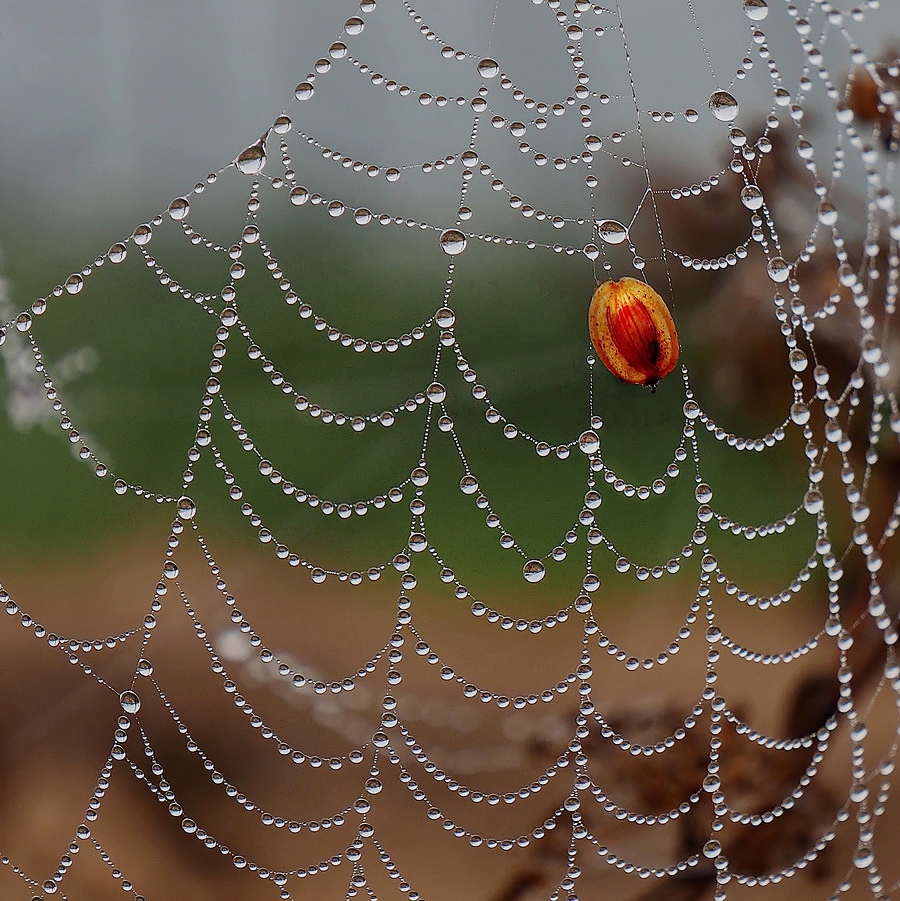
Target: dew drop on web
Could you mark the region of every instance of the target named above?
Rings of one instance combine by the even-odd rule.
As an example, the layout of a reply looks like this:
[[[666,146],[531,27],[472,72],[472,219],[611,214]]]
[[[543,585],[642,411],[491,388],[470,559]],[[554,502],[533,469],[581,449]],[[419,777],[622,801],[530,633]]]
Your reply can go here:
[[[715,92],[710,96],[709,103],[709,107],[714,117],[720,121],[725,122],[731,122],[736,118],[739,112],[739,106],[737,100],[729,92],[720,90]]]
[[[533,583],[539,582],[544,578],[545,572],[545,566],[538,560],[528,560],[523,567],[523,576],[526,581]]]
[[[764,20],[768,14],[768,9],[766,0],[743,0],[743,9],[746,16],[751,20],[757,22]]]
[[[740,196],[741,202],[747,209],[754,210],[758,210],[763,206],[764,200],[763,194],[756,185],[746,185],[742,190]]]
[[[260,173],[263,169],[266,163],[265,142],[261,140],[242,151],[235,160],[235,165],[242,174],[249,175],[254,175]]]
[[[440,236],[440,246],[445,253],[452,256],[460,254],[466,249],[467,241],[466,236],[460,231],[456,229],[447,229],[442,232]]]
[[[500,69],[497,61],[491,58],[483,58],[477,65],[477,71],[482,77],[488,79],[496,77],[499,73]]]
[[[141,709],[141,701],[137,693],[131,690],[126,690],[120,693],[119,698],[122,708],[126,713],[135,714]]]
[[[605,242],[612,245],[617,245],[622,243],[627,239],[628,233],[626,228],[621,222],[611,219],[605,219],[597,223],[597,232],[600,238]]]
[[[767,271],[771,280],[777,283],[785,282],[790,277],[791,267],[782,257],[772,257],[767,264]]]
[[[175,199],[170,203],[167,211],[169,215],[173,220],[180,221],[188,216],[190,209],[190,202],[184,197],[180,197]]]

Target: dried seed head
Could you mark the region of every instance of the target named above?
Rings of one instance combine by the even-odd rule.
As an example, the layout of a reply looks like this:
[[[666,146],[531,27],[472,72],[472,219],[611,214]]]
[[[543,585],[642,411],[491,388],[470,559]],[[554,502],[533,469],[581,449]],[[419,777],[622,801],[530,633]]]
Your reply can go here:
[[[594,293],[589,312],[589,331],[594,348],[604,365],[621,380],[631,384],[648,385],[654,390],[657,383],[674,369],[679,357],[679,343],[674,321],[664,301],[656,291],[645,283],[630,277],[625,277],[619,280],[609,280],[598,287]]]

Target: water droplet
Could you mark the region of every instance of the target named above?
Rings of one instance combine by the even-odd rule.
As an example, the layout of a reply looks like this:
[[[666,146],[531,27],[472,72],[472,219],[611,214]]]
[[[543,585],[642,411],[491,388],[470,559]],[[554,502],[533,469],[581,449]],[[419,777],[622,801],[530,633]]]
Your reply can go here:
[[[446,398],[447,394],[445,386],[439,382],[432,382],[426,389],[426,396],[430,402],[435,403],[443,402]]]
[[[449,255],[457,255],[461,253],[465,250],[467,242],[466,237],[462,232],[456,229],[447,229],[440,234],[440,244],[443,251]]]
[[[837,211],[833,204],[825,200],[819,202],[817,209],[817,216],[820,223],[828,227],[832,227],[836,224],[838,217]]]
[[[810,420],[810,411],[808,405],[805,403],[799,401],[792,404],[790,412],[790,417],[793,422],[798,425],[804,425]]]
[[[295,87],[295,95],[296,99],[303,101],[310,99],[313,95],[315,90],[312,84],[308,81],[304,81]]]
[[[115,243],[110,248],[107,255],[110,261],[115,264],[121,263],[127,257],[127,250],[124,244],[120,243]]]
[[[349,35],[354,36],[360,34],[364,29],[364,20],[357,16],[353,16],[346,21],[344,25],[344,31]]]
[[[332,217],[340,217],[346,210],[344,203],[339,200],[333,200],[327,204],[327,212]]]
[[[709,103],[709,107],[715,118],[720,121],[727,122],[733,121],[737,116],[739,112],[739,108],[737,100],[728,91],[716,91],[710,96]]]
[[[274,122],[272,128],[275,133],[281,135],[288,133],[292,126],[292,120],[286,115],[279,115]]]
[[[366,780],[365,787],[366,792],[373,795],[381,793],[383,787],[381,781],[373,777]]]
[[[266,157],[264,141],[262,140],[248,147],[239,154],[235,161],[236,166],[240,172],[246,175],[255,175],[262,171],[266,162]]]
[[[805,494],[803,500],[803,506],[807,513],[814,515],[819,513],[824,508],[824,501],[823,497],[819,491],[814,489],[810,489]]]
[[[808,362],[806,354],[801,350],[795,348],[789,352],[789,364],[792,370],[796,372],[802,372],[807,368]]]
[[[146,245],[152,239],[152,230],[150,226],[146,224],[142,224],[135,229],[132,236],[136,244],[140,246]]]
[[[775,282],[780,283],[785,281],[790,277],[791,267],[782,257],[774,257],[767,263],[767,271],[770,278]]]
[[[122,707],[125,712],[131,714],[135,714],[140,710],[141,702],[137,693],[131,690],[127,690],[120,693],[119,699]]]
[[[478,73],[484,78],[495,78],[500,72],[499,64],[493,59],[489,58],[485,58],[480,60],[477,66]]]
[[[298,185],[292,188],[290,192],[290,200],[293,205],[304,205],[308,200],[310,195],[308,190],[306,187]]]
[[[721,853],[721,844],[716,840],[708,840],[703,846],[703,854],[708,858],[717,858]]]
[[[695,489],[695,497],[698,503],[703,504],[707,504],[711,501],[713,494],[711,487],[706,483],[699,483]]]
[[[401,172],[398,168],[394,167],[390,167],[385,170],[385,177],[388,182],[395,182],[399,180],[401,176]]]
[[[84,282],[82,277],[78,274],[74,274],[69,276],[65,283],[65,288],[68,293],[73,295],[78,293],[82,290]]]
[[[545,572],[545,566],[538,560],[528,560],[523,567],[523,576],[526,581],[533,583],[539,582],[544,578]]]
[[[183,496],[178,499],[176,506],[178,517],[183,520],[192,520],[196,514],[196,503],[189,497]]]
[[[588,455],[596,453],[600,447],[600,440],[597,434],[592,430],[587,430],[580,434],[578,441],[579,449],[584,453]]]
[[[173,200],[168,207],[168,213],[173,220],[182,220],[187,216],[190,210],[190,204],[188,200],[182,196]]]
[[[696,123],[699,119],[699,114],[697,110],[692,108],[687,108],[683,113],[685,120],[690,123]]]
[[[743,10],[747,17],[753,21],[762,21],[768,16],[768,9],[766,0],[743,0]]]
[[[703,789],[708,792],[711,793],[719,791],[721,787],[721,781],[717,774],[708,774],[704,779],[702,785]]]
[[[750,210],[758,210],[764,205],[764,198],[762,193],[756,185],[747,185],[741,190],[740,198],[743,205]]]
[[[626,227],[620,222],[610,219],[599,221],[597,227],[597,231],[600,238],[608,244],[616,245],[625,241],[628,235]]]
[[[855,867],[861,869],[866,869],[874,862],[874,853],[871,847],[867,845],[861,844],[856,850],[854,854],[853,861]]]
[[[477,481],[473,475],[465,475],[460,480],[460,490],[465,494],[470,495],[476,493],[479,486]]]

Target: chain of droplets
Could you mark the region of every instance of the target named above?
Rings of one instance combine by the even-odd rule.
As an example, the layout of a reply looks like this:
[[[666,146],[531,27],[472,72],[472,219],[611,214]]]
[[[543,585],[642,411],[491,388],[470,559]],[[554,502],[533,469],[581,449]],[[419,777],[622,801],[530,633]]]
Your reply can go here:
[[[412,750],[418,762],[422,763],[427,771],[433,773],[438,773],[441,775],[436,776],[437,781],[442,781],[447,777],[440,771],[438,771],[432,761],[424,753],[412,735],[406,730],[401,728],[401,731],[404,736],[405,742]],[[181,723],[173,709],[164,696],[158,685],[154,682],[157,692],[163,700],[170,713],[175,719],[180,732],[188,737],[189,745],[189,750],[193,752],[203,754],[194,745],[190,738],[185,727]],[[209,653],[213,662],[213,667],[214,671],[223,672],[223,678],[226,678],[226,691],[236,691],[236,686],[227,677],[223,669],[217,666],[218,661],[209,643],[203,639]],[[613,733],[608,729],[604,731],[607,737],[611,735],[614,743],[627,749],[635,747],[624,738]],[[185,596],[182,591],[182,597],[199,636],[205,633],[200,625]],[[546,783],[544,779],[540,779],[529,788],[524,788],[518,792],[519,797],[524,797],[533,792],[539,790],[539,787]],[[600,800],[606,804],[606,809],[621,809],[616,805],[612,804],[600,790],[594,787],[593,794]],[[472,835],[450,821],[445,821],[445,826],[448,830],[452,828],[455,834],[461,837],[465,835]],[[407,771],[401,767],[401,781],[407,783],[408,787],[418,795],[421,794],[414,785],[409,786],[410,778]],[[387,745],[387,739],[385,733],[378,733],[374,739],[376,747],[383,747]],[[263,738],[275,738],[274,733],[264,727],[260,721],[254,725],[262,730]],[[632,818],[634,822],[657,822],[654,818],[648,819],[639,815],[625,813]],[[247,714],[252,716],[252,710],[248,711],[243,698],[240,698],[240,702],[236,701],[237,706]],[[285,754],[290,753],[297,754],[288,746],[282,743],[279,748],[279,752]],[[238,798],[239,802],[243,804],[247,809],[257,809],[251,802]],[[206,769],[214,772],[214,766],[204,758],[204,765]],[[187,824],[186,831],[191,831],[196,825],[192,820],[188,819]],[[656,745],[656,750],[660,750],[671,745],[670,741]],[[494,796],[485,796],[489,804],[499,802],[500,795],[494,801]],[[582,678],[590,676],[589,669],[583,669],[579,674]],[[246,621],[242,616],[237,618],[239,618],[243,632],[248,630],[244,626]],[[520,837],[517,841],[517,845],[522,846],[523,840],[527,841],[527,837]],[[468,793],[464,786],[460,791],[461,796],[467,796]],[[356,751],[357,758],[354,762],[360,762],[361,758],[361,751]],[[485,797],[479,793],[472,799],[477,801]],[[432,818],[436,817],[434,813],[435,808],[432,807],[428,814]],[[302,826],[298,823],[296,827],[288,826],[298,832]],[[264,819],[272,819],[277,826],[277,818],[269,818],[264,815]],[[509,797],[504,796],[503,800],[507,803],[511,803]],[[401,641],[392,642],[393,645],[398,647]],[[579,749],[574,747],[570,747],[570,752]],[[584,725],[584,717],[581,717],[579,721]],[[483,692],[482,694],[482,701],[487,700]],[[417,647],[417,652],[422,653],[421,647]],[[399,766],[399,757],[394,761]],[[329,764],[333,769],[335,767],[333,762]],[[494,840],[502,844],[504,840]],[[230,793],[233,797],[237,790]],[[453,785],[458,785],[458,783],[451,783],[451,789]],[[224,584],[219,587],[224,591]],[[676,735],[676,738],[683,737],[683,732],[681,736]],[[644,754],[648,752],[641,747]],[[424,794],[421,795],[420,800],[424,799]],[[213,780],[216,781],[216,776],[213,774]],[[564,757],[558,762],[563,763]],[[689,728],[693,723],[688,723]],[[178,813],[179,817],[183,811]]]
[[[315,583],[321,583],[330,575],[337,576],[340,581],[356,586],[363,584],[366,578],[375,582],[390,565],[401,572],[408,569],[408,558],[403,552],[396,554],[392,560],[372,565],[364,571],[356,570],[338,570],[319,565],[293,552],[287,544],[278,540],[274,532],[265,525],[262,518],[250,503],[243,499],[243,490],[228,469],[217,446],[210,441],[209,446],[214,458],[214,465],[222,472],[223,480],[228,487],[230,500],[240,504],[241,514],[245,516],[262,544],[273,544],[273,553],[278,559],[286,561],[292,567],[302,566],[309,571],[311,580]],[[414,587],[415,579],[408,573],[404,573],[405,584]],[[396,502],[404,498],[395,494],[388,499]],[[338,510],[341,505],[336,505],[328,508],[332,512]],[[377,507],[381,502],[377,497],[372,503]],[[307,504],[311,496],[307,496],[302,502]]]
[[[49,631],[30,614],[22,610],[17,602],[12,598],[4,587],[0,584],[0,603],[8,615],[13,616],[18,615],[23,628],[30,630],[36,638],[43,640],[52,648],[58,648],[70,654],[97,652],[112,649],[125,642],[134,635],[141,631],[139,627],[102,638],[78,638],[62,636]]]
[[[98,820],[102,801],[108,789],[113,770],[114,759],[111,754],[104,762],[88,803],[83,820],[76,829],[74,838],[69,844],[56,869],[46,880],[39,884],[4,857],[0,861],[8,866],[37,892],[48,894],[55,894],[59,891],[63,881],[74,862],[74,856],[80,852],[82,844],[90,840],[104,862],[112,868],[114,878],[121,881],[120,888],[134,896],[136,901],[144,901],[143,896],[137,894],[131,882],[123,877],[122,871],[115,867],[110,856],[92,836],[90,827],[86,824]],[[119,717],[119,731],[127,729],[130,724],[128,717]],[[61,900],[65,901],[66,895],[60,894]]]
[[[285,495],[292,496],[298,502],[320,510],[325,516],[336,512],[341,519],[349,518],[355,512],[359,517],[374,509],[383,509],[389,499],[393,504],[402,501],[404,489],[410,484],[420,486],[428,483],[428,473],[420,466],[413,467],[408,477],[375,497],[348,502],[337,502],[321,498],[299,487],[285,478],[283,472],[267,457],[262,454],[242,423],[234,414],[221,391],[218,397],[223,409],[223,418],[229,423],[243,450],[257,458],[259,472],[273,484],[280,486]],[[238,486],[232,486],[230,493],[232,500],[239,500],[243,492]],[[335,419],[326,418],[321,418],[326,424],[332,421],[337,425],[345,424]],[[353,431],[362,431],[360,426]]]
[[[353,690],[360,680],[374,673],[380,660],[386,657],[392,666],[386,677],[389,684],[399,684],[399,674],[394,668],[403,659],[399,649],[404,642],[401,630],[405,627],[417,638],[416,651],[420,656],[426,653],[422,648],[428,648],[412,625],[410,599],[402,594],[398,601],[398,614],[396,627],[388,642],[352,676],[330,681],[314,679],[291,666],[262,644],[262,639],[253,629],[251,624],[239,610],[232,609],[231,620],[246,639],[250,647],[259,650],[256,659],[264,665],[276,667],[278,679],[290,680],[292,689],[310,688],[315,695],[336,694]],[[216,589],[223,596],[226,606],[234,608],[236,600],[228,591],[220,570],[206,542],[193,523],[196,538],[209,568],[216,579]],[[322,765],[321,758],[307,756],[282,743],[278,748],[281,755],[291,755],[294,763],[309,762],[314,768]],[[345,756],[353,763],[361,762],[361,751],[370,744],[367,739]],[[533,695],[526,698],[514,698],[514,706],[518,709],[537,702],[538,697]],[[182,598],[198,634],[203,630],[183,593]],[[153,666],[147,661],[140,661],[138,669],[141,675],[151,675]],[[338,768],[340,757],[326,761],[331,769]],[[542,700],[551,701],[555,692],[542,692]],[[374,741],[375,747],[383,747],[387,744],[381,741],[379,732]],[[411,744],[408,731],[401,730],[407,745]],[[452,752],[442,749],[442,757],[452,756]],[[431,659],[429,653],[429,663],[439,662]],[[174,708],[169,712],[176,717]]]
[[[773,879],[773,881],[778,881],[775,879]],[[72,293],[74,293],[73,291]]]
[[[346,825],[347,816],[354,810],[354,802],[336,812],[314,820],[293,820],[275,815],[251,800],[235,786],[226,780],[213,761],[193,738],[172,704],[155,680],[151,680],[158,695],[177,728],[180,735],[184,736],[186,751],[197,756],[213,785],[220,787],[226,796],[244,810],[258,814],[262,825],[283,829],[295,834],[305,829],[312,833]],[[361,750],[356,749],[342,758],[322,758],[304,755],[291,749],[286,745],[279,745],[279,753],[297,762],[298,756],[313,767],[328,766],[331,770],[340,769],[333,762],[347,760],[355,764],[363,763]],[[156,764],[157,758],[147,734],[142,728],[140,731],[144,756]],[[171,795],[164,799],[170,803],[169,812],[174,816],[181,817],[185,812],[179,803],[174,810],[175,797]],[[182,820],[182,828],[188,831],[192,820]],[[159,764],[157,776],[164,777],[163,767]]]
[[[252,361],[258,361],[260,368],[272,384],[284,394],[293,396],[295,410],[326,423],[334,423],[339,426],[349,424],[354,431],[362,431],[369,423],[377,423],[387,427],[394,423],[395,415],[401,413],[415,413],[429,398],[428,393],[441,393],[441,385],[429,386],[428,390],[418,392],[390,408],[375,413],[363,414],[349,414],[333,410],[312,401],[297,392],[293,386],[253,340],[251,333],[243,322],[237,321],[238,328],[248,342],[247,357]],[[425,333],[416,327],[411,336],[403,336],[397,341],[391,341],[394,351],[400,346],[409,346],[410,341],[404,339],[422,340]],[[356,339],[362,349],[371,349],[377,353],[380,349],[381,342]],[[349,335],[345,336],[347,340],[341,340],[338,330],[331,330],[337,337],[328,336],[330,340],[339,341],[347,348],[355,343]],[[317,322],[317,330],[324,331],[327,326],[319,327]],[[219,370],[219,365],[214,363],[214,368]]]
[[[497,848],[506,851],[527,847],[534,842],[542,839],[557,826],[560,818],[567,813],[573,817],[573,839],[578,837],[574,827],[578,811],[581,806],[580,793],[591,789],[592,796],[608,810],[610,805],[602,791],[591,783],[582,769],[577,778],[578,787],[545,821],[530,832],[507,838],[487,837],[471,832],[445,816],[429,799],[410,773],[401,764],[396,752],[389,752],[389,761],[400,769],[399,779],[411,793],[414,799],[428,806],[427,818],[434,820],[442,820],[442,828],[457,838],[467,840],[471,847]],[[691,865],[688,860],[667,868],[646,868],[614,854],[604,847],[601,853],[609,862],[620,861],[633,871],[645,876],[660,876],[673,875],[683,867]],[[510,804],[536,790],[533,786],[523,787],[519,791],[502,795],[494,794],[473,793],[472,800],[478,803],[485,802],[489,805]],[[555,766],[548,769],[545,779],[550,779],[557,769],[568,767],[573,753],[579,759],[584,757],[580,743],[577,739],[570,742],[570,751],[559,757]],[[612,805],[613,809],[622,810],[632,823],[647,825],[664,821],[664,815],[657,817],[646,817]],[[671,812],[670,817],[677,816],[685,810]],[[542,787],[540,778],[537,784]]]
[[[195,537],[211,571],[218,573],[216,587],[229,610],[229,619],[254,650],[258,649],[258,659],[264,664],[276,667],[280,678],[289,679],[294,690],[307,686],[317,695],[353,690],[358,682],[375,672],[379,663],[385,656],[389,656],[390,641],[386,643],[352,675],[335,680],[325,681],[312,678],[293,668],[284,662],[267,647],[263,645],[263,641],[243,612],[235,606],[236,598],[230,593],[204,538],[195,528]],[[197,619],[183,591],[182,598],[198,634],[205,631]],[[235,680],[229,680],[232,688]]]
[[[182,817],[183,809],[167,781],[163,777],[164,770],[154,757],[151,764],[151,773],[161,779],[158,784],[153,781],[145,770],[126,757],[125,758],[134,778],[145,786],[160,804],[164,804],[173,816],[181,817],[180,824],[183,831],[197,839],[209,850],[215,850],[229,858],[235,869],[248,870],[264,881],[271,881],[277,886],[285,886],[290,876],[302,878],[339,866],[345,859],[346,851],[308,866],[286,871],[273,871],[237,853],[221,842],[190,817]],[[287,900],[291,897],[284,889],[279,897]],[[289,828],[292,823],[284,823]]]
[[[28,329],[28,337],[32,354],[34,358],[34,368],[39,377],[43,377],[43,386],[50,406],[59,419],[59,426],[65,432],[70,443],[77,448],[77,455],[82,461],[93,463],[93,472],[99,478],[111,477],[117,494],[123,494],[129,489],[138,496],[142,496],[161,504],[173,502],[175,499],[169,496],[151,492],[137,485],[130,485],[123,480],[115,477],[108,465],[96,455],[85,442],[82,434],[76,427],[61,399],[53,380],[43,363],[43,355],[33,334]]]
[[[427,331],[436,324],[444,330],[453,326],[454,317],[451,311],[441,308],[431,317],[398,336],[380,340],[372,340],[345,332],[331,325],[322,317],[315,315],[315,310],[298,295],[265,241],[258,226],[251,221],[242,231],[242,243],[249,245],[257,244],[267,270],[277,284],[286,305],[296,307],[298,316],[303,320],[311,319],[315,330],[324,334],[329,341],[361,353],[365,351],[394,353],[403,348],[407,348],[426,337]],[[249,344],[248,355],[251,359],[259,359],[264,370],[285,393],[292,393],[298,398],[281,374],[274,371],[274,366],[254,342],[246,324],[237,318],[227,323],[229,328],[237,326]],[[235,245],[229,252],[233,259],[241,256],[241,245]],[[394,408],[394,413],[403,409],[410,410],[410,399]],[[259,183],[254,183],[250,194],[258,194]],[[390,425],[390,418],[385,413],[385,421]],[[242,265],[239,277],[243,275],[245,269]]]
[[[646,867],[638,865],[623,857],[612,852],[609,848],[596,838],[586,825],[577,806],[572,813],[572,842],[584,842],[593,847],[595,855],[607,864],[630,874],[635,874],[640,878],[656,877],[655,878],[675,877],[697,866],[700,862],[698,855],[693,854],[667,867]]]
[[[265,740],[273,742],[277,745],[279,754],[288,758],[296,765],[307,764],[314,768],[325,766],[332,770],[341,769],[346,761],[359,765],[363,759],[361,749],[353,749],[345,755],[326,757],[308,754],[292,746],[280,738],[274,730],[267,726],[262,718],[256,714],[254,709],[239,691],[237,682],[231,678],[220,657],[207,637],[205,628],[197,616],[184,592],[179,586],[183,603],[199,640],[210,658],[212,671],[222,679],[224,693],[231,696],[232,704],[246,716],[248,724]],[[344,687],[341,682],[326,684],[326,687]],[[293,684],[299,688],[305,683],[298,680]],[[161,690],[154,681],[157,692],[162,696]],[[248,622],[242,618],[241,622]]]

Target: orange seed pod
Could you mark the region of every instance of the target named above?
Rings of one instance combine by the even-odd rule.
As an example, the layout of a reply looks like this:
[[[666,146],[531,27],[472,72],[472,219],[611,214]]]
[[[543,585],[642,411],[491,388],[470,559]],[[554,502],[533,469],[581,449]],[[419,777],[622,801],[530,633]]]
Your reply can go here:
[[[589,331],[594,349],[605,366],[622,381],[632,384],[647,385],[654,391],[657,383],[675,368],[679,355],[679,342],[673,318],[663,299],[652,287],[635,278],[625,277],[619,280],[609,280],[599,286],[593,294],[588,317]]]

